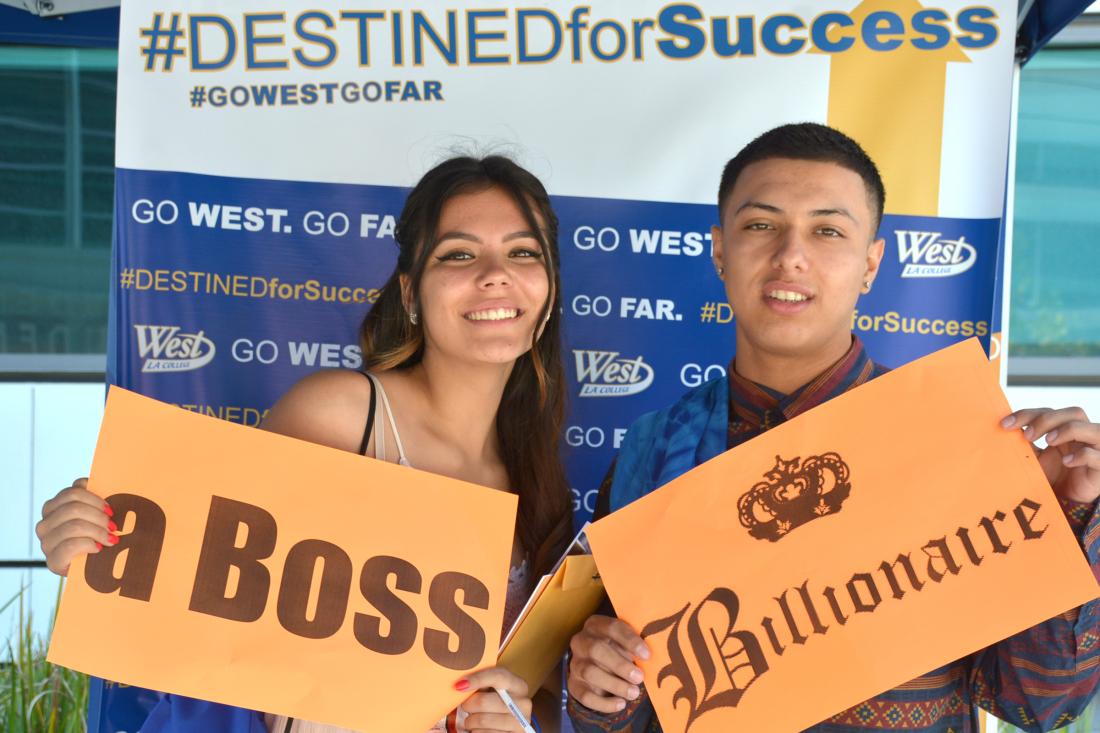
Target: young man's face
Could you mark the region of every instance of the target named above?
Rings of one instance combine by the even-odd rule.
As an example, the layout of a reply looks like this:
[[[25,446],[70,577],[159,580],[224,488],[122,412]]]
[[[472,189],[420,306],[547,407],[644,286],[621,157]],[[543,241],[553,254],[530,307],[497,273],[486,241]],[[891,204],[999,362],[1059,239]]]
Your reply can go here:
[[[722,272],[726,293],[737,319],[739,351],[752,348],[764,356],[818,358],[823,354],[843,355],[850,342],[851,317],[857,299],[875,277],[883,254],[884,240],[875,240],[874,217],[865,183],[856,172],[832,163],[776,158],[752,163],[742,171],[724,205],[721,227],[712,229],[714,265]]]

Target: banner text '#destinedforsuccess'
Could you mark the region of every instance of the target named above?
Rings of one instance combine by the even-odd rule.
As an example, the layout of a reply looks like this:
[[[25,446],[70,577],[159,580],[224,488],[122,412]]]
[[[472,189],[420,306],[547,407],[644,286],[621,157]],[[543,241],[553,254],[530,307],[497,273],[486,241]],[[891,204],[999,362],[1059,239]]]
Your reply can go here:
[[[812,17],[780,12],[765,17],[708,15],[694,4],[676,3],[665,7],[653,17],[624,19],[593,17],[591,6],[575,6],[566,14],[547,9],[344,10],[337,13],[311,9],[291,16],[283,11],[243,13],[238,17],[196,13],[153,12],[150,26],[141,30],[141,50],[146,71],[182,69],[172,61],[187,59],[191,71],[245,70],[326,69],[339,58],[341,50],[353,52],[360,67],[439,64],[468,66],[598,61],[645,61],[647,50],[673,60],[692,60],[710,51],[720,58],[751,57],[762,51],[781,57],[814,51],[837,55],[856,48],[885,53],[904,47],[933,52],[953,44],[971,51],[994,46],[1000,35],[997,12],[989,6],[967,6],[953,15],[939,8],[923,8],[908,14],[883,9],[866,13],[827,11]]]

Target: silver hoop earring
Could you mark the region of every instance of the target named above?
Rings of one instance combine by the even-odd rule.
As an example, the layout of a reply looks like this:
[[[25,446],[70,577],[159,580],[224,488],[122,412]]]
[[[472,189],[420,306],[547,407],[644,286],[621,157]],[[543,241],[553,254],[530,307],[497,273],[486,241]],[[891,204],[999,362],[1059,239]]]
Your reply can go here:
[[[409,311],[409,320],[412,325],[417,325],[418,321],[418,313],[415,311]]]

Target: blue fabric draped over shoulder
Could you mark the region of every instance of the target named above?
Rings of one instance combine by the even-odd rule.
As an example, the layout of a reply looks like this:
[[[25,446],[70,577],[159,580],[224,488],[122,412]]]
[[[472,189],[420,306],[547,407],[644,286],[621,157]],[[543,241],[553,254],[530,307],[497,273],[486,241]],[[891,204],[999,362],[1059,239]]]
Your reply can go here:
[[[671,406],[642,416],[631,425],[620,447],[610,491],[610,511],[614,511],[662,486],[697,466],[726,451],[728,438],[729,386],[726,377],[720,377],[693,389]]]
[[[216,731],[220,733],[268,733],[262,714],[255,711],[174,695],[165,695],[154,708],[141,728],[139,733],[206,733]]]

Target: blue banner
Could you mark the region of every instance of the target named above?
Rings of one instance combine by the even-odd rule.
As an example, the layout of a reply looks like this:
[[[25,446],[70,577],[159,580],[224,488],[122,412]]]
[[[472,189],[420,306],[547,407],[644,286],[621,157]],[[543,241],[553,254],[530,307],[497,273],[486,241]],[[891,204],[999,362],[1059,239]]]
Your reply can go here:
[[[708,380],[723,377],[734,352],[734,316],[710,260],[718,180],[725,161],[757,134],[780,123],[813,119],[840,127],[866,146],[886,178],[885,257],[873,290],[858,301],[851,323],[875,360],[893,367],[970,336],[995,344],[1015,3],[980,9],[954,1],[942,10],[877,9],[864,2],[849,13],[809,14],[756,1],[696,5],[616,0],[569,8],[519,10],[498,2],[480,9],[437,7],[427,12],[400,0],[370,13],[294,0],[226,6],[178,0],[154,5],[127,3],[122,9],[110,382],[206,414],[254,427],[289,385],[319,368],[360,369],[357,327],[395,265],[394,227],[408,187],[430,166],[456,153],[507,152],[545,181],[559,218],[569,416],[563,447],[578,525],[592,513],[596,490],[630,422]],[[93,732],[129,731],[156,695],[108,685],[93,695]],[[736,45],[729,18],[738,15]]]

